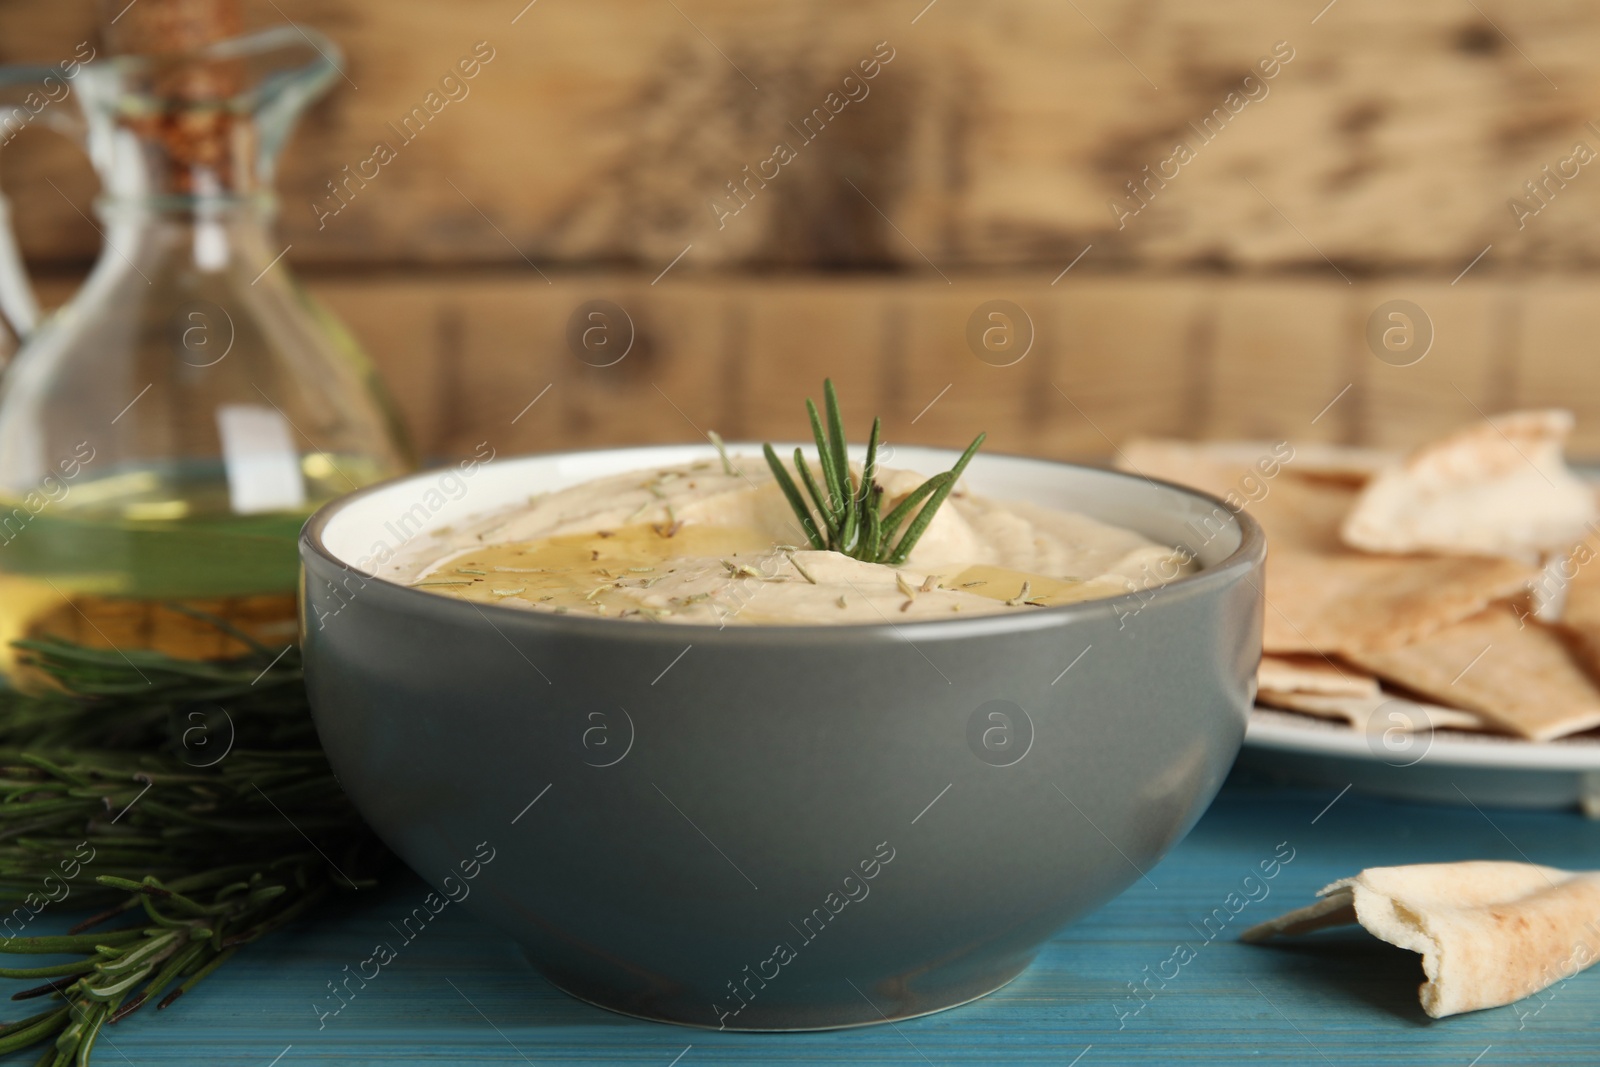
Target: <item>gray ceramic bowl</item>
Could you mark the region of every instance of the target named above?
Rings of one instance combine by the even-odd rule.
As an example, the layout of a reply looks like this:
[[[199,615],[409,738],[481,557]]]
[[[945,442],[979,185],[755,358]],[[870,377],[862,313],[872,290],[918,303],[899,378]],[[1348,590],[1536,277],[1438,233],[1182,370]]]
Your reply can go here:
[[[531,457],[391,481],[331,503],[309,521],[302,540],[305,668],[319,732],[341,782],[370,824],[424,878],[516,939],[546,978],[573,995],[618,1012],[690,1025],[761,1030],[829,1028],[904,1018],[953,1006],[996,990],[1024,969],[1053,932],[1137,881],[1197,821],[1241,746],[1260,647],[1263,538],[1258,526],[1205,495],[1138,477],[1032,459],[980,454],[966,476],[974,492],[1081,511],[1197,552],[1204,571],[1144,594],[1004,615],[900,624],[718,628],[558,616],[468,603],[362,576],[359,567],[403,539],[537,492],[623,471],[707,457],[709,449],[685,445]],[[901,447],[893,465],[927,471],[949,468],[955,453]]]

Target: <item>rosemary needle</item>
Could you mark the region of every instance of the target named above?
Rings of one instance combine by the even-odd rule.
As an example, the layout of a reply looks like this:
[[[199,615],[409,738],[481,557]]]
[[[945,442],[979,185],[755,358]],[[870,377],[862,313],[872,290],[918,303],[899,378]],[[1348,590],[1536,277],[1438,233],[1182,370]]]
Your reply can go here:
[[[980,432],[950,470],[927,479],[886,515],[882,514],[883,490],[876,482],[877,455],[881,434],[881,419],[874,419],[860,478],[856,479],[848,464],[843,416],[833,382],[829,379],[824,382],[826,426],[813,401],[807,399],[806,404],[816,448],[821,484],[798,447],[792,458],[798,485],[770,444],[763,444],[764,458],[813,549],[837,551],[863,561],[899,566],[905,561],[987,436]]]
[[[809,583],[813,585],[818,584],[816,579],[798,560],[791,551],[786,554],[789,561],[798,573]]]
[[[730,476],[735,476],[740,473],[733,465],[728,454],[723,439],[714,431],[708,431],[707,436],[718,453],[724,474]]]
[[[45,954],[73,957],[71,962],[43,968],[0,967],[0,976],[45,981],[22,995],[48,999],[47,1010],[0,1026],[0,1054],[51,1041],[41,1064],[89,1064],[100,1030],[156,998],[163,1009],[225,963],[239,949],[305,914],[342,889],[373,884],[370,877],[393,862],[339,790],[311,725],[297,648],[280,656],[267,648],[230,661],[191,662],[139,650],[122,655],[54,640],[17,642],[26,665],[55,684],[39,694],[0,689],[0,909],[22,917],[23,928],[0,940],[2,954]],[[33,936],[25,927],[52,890],[64,882],[74,903],[102,908],[63,936]]]

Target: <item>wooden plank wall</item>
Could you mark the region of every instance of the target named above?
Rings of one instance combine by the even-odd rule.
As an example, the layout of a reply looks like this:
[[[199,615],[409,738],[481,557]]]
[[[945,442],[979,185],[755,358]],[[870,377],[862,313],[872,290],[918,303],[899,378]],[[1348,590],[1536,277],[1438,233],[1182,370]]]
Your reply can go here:
[[[833,375],[859,418],[882,412],[891,440],[962,445],[979,429],[989,430],[996,449],[1063,457],[1108,457],[1115,442],[1139,433],[1221,438],[1246,436],[1407,446],[1488,412],[1523,405],[1563,405],[1580,411],[1577,451],[1600,456],[1600,362],[1593,358],[1600,313],[1591,282],[1549,279],[1533,284],[1418,282],[1347,285],[1336,281],[1124,278],[1008,276],[948,285],[917,280],[787,278],[650,282],[650,276],[603,275],[548,284],[502,278],[323,281],[318,292],[368,340],[420,440],[432,451],[464,454],[486,437],[513,450],[689,439],[709,428],[731,437],[804,435],[803,395],[818,396],[822,377]],[[1415,364],[1397,367],[1374,356],[1364,334],[1372,310],[1396,297],[1414,302],[1434,322],[1433,348]],[[596,298],[625,308],[636,332],[633,350],[613,367],[592,367],[575,356],[566,336],[573,312]],[[1034,348],[1015,365],[1001,367],[979,360],[968,343],[968,321],[979,305],[996,298],[1015,302],[1034,324]]]
[[[730,439],[805,435],[802,396],[819,396],[822,378],[834,376],[858,417],[882,413],[889,434],[906,443],[959,445],[986,429],[997,449],[1063,458],[1109,459],[1116,444],[1138,434],[1223,439],[1246,437],[1410,447],[1484,414],[1525,406],[1560,406],[1578,413],[1573,454],[1600,461],[1600,307],[1594,280],[1551,275],[1527,282],[1391,280],[1354,284],[1303,279],[1071,277],[1053,286],[1039,275],[1004,275],[954,282],[815,276],[662,280],[639,274],[595,273],[543,282],[500,271],[460,274],[426,271],[395,275],[316,274],[309,288],[363,340],[424,456],[468,455],[481,439],[512,452],[688,440],[710,428]],[[1000,368],[976,357],[966,330],[978,306],[999,298],[1017,304],[1033,324],[1034,346],[1017,364]],[[1417,363],[1401,367],[1377,358],[1367,340],[1368,318],[1393,298],[1412,301],[1433,323],[1433,346]],[[628,355],[610,367],[580,358],[568,335],[573,316],[599,299],[624,309],[634,337]],[[41,290],[47,304],[63,301],[73,286],[57,277]]]
[[[1600,264],[1600,169],[1574,158],[1600,146],[1600,13],[1582,0],[1223,1],[857,0],[757,6],[725,0],[457,0],[275,0],[258,14],[319,25],[346,49],[345,75],[292,141],[279,182],[287,258],[372,349],[425,452],[446,455],[494,433],[510,449],[689,438],[693,424],[734,435],[797,434],[799,399],[833,373],[863,416],[876,407],[898,440],[958,442],[987,427],[1001,449],[1099,457],[1130,433],[1279,436],[1402,445],[1491,409],[1556,402],[1580,411],[1580,449],[1600,457],[1600,362],[1592,358]],[[93,255],[100,239],[86,218],[94,181],[74,150],[31,128],[6,147],[0,169],[30,259],[65,284]],[[0,59],[63,60],[92,32],[89,2],[0,8]],[[633,350],[613,368],[586,367],[564,340],[573,309],[596,297],[624,306],[638,329]],[[1034,350],[1013,367],[988,366],[971,353],[965,327],[978,303],[999,297],[1024,307],[1037,330]],[[1379,361],[1364,339],[1370,314],[1391,298],[1414,301],[1433,321],[1434,348],[1409,368]],[[473,49],[492,56],[411,142],[393,128]],[[398,157],[340,202],[328,190],[382,140]],[[796,154],[771,180],[727,191],[781,144]],[[1168,164],[1181,140],[1193,158]]]

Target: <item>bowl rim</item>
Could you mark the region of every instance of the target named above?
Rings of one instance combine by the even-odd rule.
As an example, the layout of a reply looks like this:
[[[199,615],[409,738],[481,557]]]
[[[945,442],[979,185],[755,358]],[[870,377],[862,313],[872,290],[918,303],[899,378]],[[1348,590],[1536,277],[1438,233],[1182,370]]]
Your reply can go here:
[[[1159,586],[1154,593],[1144,590],[1022,612],[999,612],[968,617],[865,622],[736,625],[684,622],[648,626],[617,619],[544,612],[442,596],[364,571],[336,556],[322,540],[325,529],[339,513],[357,501],[405,481],[427,477],[443,468],[419,469],[365,486],[324,503],[304,523],[298,541],[303,562],[310,556],[329,566],[379,583],[385,593],[404,598],[395,602],[494,623],[496,619],[522,627],[613,638],[679,634],[694,641],[768,643],[812,640],[832,634],[847,634],[854,640],[888,640],[905,643],[913,632],[920,638],[956,638],[1032,631],[1116,612],[1118,607],[1137,600],[1141,606],[1168,592],[1187,598],[1248,579],[1249,572],[1264,563],[1267,547],[1265,532],[1253,517],[1210,492],[1143,474],[1019,453],[986,451],[983,458],[1023,461],[1076,470],[1169,489],[1223,511],[1240,530],[1240,542],[1233,552],[1216,564]],[[491,460],[492,464],[582,458],[622,452],[694,449],[696,441],[529,453]],[[955,449],[918,445],[916,449],[947,453],[952,460],[961,454]],[[760,448],[760,442],[725,442],[726,449]],[[703,446],[707,457],[716,458],[716,449],[708,443]]]

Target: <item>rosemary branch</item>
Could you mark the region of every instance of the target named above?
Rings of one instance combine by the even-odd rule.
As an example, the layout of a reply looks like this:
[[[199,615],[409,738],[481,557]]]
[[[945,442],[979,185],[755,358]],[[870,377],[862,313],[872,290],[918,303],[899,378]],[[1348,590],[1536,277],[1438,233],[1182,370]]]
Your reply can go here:
[[[49,998],[47,1009],[0,1026],[0,1055],[48,1041],[41,1065],[88,1065],[100,1032],[154,998],[165,1009],[247,945],[314,909],[334,892],[367,885],[391,860],[341,792],[315,738],[296,649],[274,661],[268,649],[230,661],[190,662],[150,652],[105,652],[57,641],[19,642],[29,664],[55,681],[60,691],[37,694],[0,690],[0,955],[72,955],[72,962],[44,967],[0,967],[0,977],[40,981],[12,999]],[[60,936],[29,936],[27,927],[48,908],[102,908]]]
[[[807,495],[803,494],[769,443],[762,446],[766,461],[814,549],[836,551],[860,560],[897,566],[903,564],[987,436],[980,432],[950,470],[927,479],[888,513],[883,516],[883,488],[875,482],[877,454],[881,438],[881,418],[874,418],[860,477],[856,478],[849,467],[844,423],[834,384],[828,378],[824,383],[826,425],[810,397],[806,401],[822,479],[820,486],[800,448],[794,450],[793,466]]]

